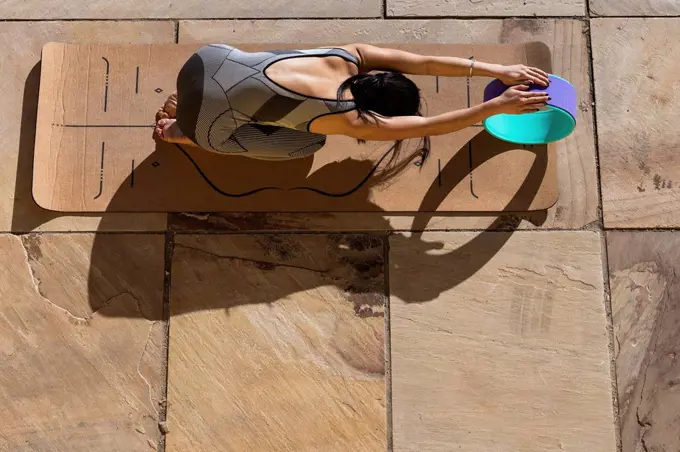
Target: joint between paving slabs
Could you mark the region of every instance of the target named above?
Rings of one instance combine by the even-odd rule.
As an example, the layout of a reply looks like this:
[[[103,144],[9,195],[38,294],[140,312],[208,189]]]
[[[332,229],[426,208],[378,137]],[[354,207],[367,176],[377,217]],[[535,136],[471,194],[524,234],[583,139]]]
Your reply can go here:
[[[165,323],[165,329],[162,352],[163,362],[161,379],[162,383],[162,395],[159,404],[159,414],[158,418],[159,434],[159,445],[158,452],[164,452],[166,449],[166,433],[168,432],[167,419],[168,402],[167,404],[169,371],[168,367],[170,323],[170,305],[171,273],[172,259],[174,251],[174,242],[175,234],[169,230],[165,235],[164,256],[164,276],[163,299],[163,320]]]
[[[390,234],[383,235],[384,289],[385,302],[384,313],[385,342],[384,340],[385,367],[386,412],[387,452],[393,452],[393,403],[392,398],[391,339],[390,302],[390,281],[389,277],[390,271]]]
[[[553,20],[557,21],[570,20],[574,20],[581,21],[588,20],[587,14],[573,15],[540,15],[534,14],[532,15],[504,15],[499,16],[493,15],[420,15],[417,16],[411,15],[394,15],[386,16],[384,20],[409,20],[413,21],[428,20],[448,20],[468,21],[505,20],[523,21],[536,20]]]
[[[604,302],[606,321],[606,327],[608,335],[608,349],[610,356],[610,375],[612,406],[614,420],[616,448],[617,452],[621,452],[623,447],[620,418],[618,391],[618,379],[616,367],[616,344],[617,338],[614,328],[609,270],[607,232],[604,226],[604,213],[602,203],[601,163],[599,156],[599,149],[596,96],[595,88],[591,26],[590,19],[590,0],[586,0],[585,4],[587,17],[584,23],[584,34],[586,38],[586,46],[588,54],[588,73],[590,85],[590,99],[593,127],[593,135],[596,164],[596,176],[598,203],[597,208],[598,226],[601,231],[601,245],[604,297]]]
[[[611,291],[608,262],[608,253],[607,232],[601,231],[601,245],[603,278],[605,317],[606,315],[606,325],[608,344],[608,350],[610,357],[610,377],[612,405],[613,413],[616,447],[617,452],[621,452],[623,447],[622,443],[621,430],[619,423],[619,415],[618,380],[616,368],[617,348],[618,339],[614,330],[613,316],[611,298]]]
[[[597,206],[597,215],[600,229],[604,229],[604,215],[602,203],[601,172],[601,165],[599,155],[599,146],[597,120],[596,101],[593,60],[592,40],[590,20],[588,17],[583,24],[584,28],[583,33],[586,38],[586,46],[588,54],[588,73],[590,92],[590,99],[593,127],[593,140],[595,152],[596,174],[597,195],[598,199]]]
[[[203,17],[147,17],[125,18],[92,17],[74,18],[8,18],[0,19],[0,23],[59,22],[180,22],[189,21],[194,22],[237,21],[343,21],[406,20],[418,21],[423,20],[458,20],[462,21],[487,20],[583,20],[606,18],[606,19],[670,19],[678,16],[660,15],[601,15],[586,12],[578,15],[507,15],[503,16],[487,15],[420,15],[416,16],[410,15],[379,15],[373,16],[343,17],[339,18],[335,17],[296,16],[286,17],[267,16],[251,17],[213,17],[209,18]]]
[[[616,344],[617,338],[614,329],[609,272],[608,252],[607,233],[604,226],[604,213],[602,203],[601,164],[599,156],[599,149],[596,96],[594,75],[591,23],[590,24],[591,15],[590,0],[586,0],[585,4],[586,10],[586,19],[584,23],[584,34],[586,38],[586,46],[588,54],[588,72],[590,88],[590,99],[593,127],[593,137],[595,150],[598,205],[597,207],[598,225],[602,235],[601,244],[603,278],[604,298],[604,303],[606,318],[606,327],[608,335],[608,348],[610,356],[610,371],[612,406],[615,426],[616,448],[618,452],[622,451],[621,427],[619,421],[618,382],[616,368]]]

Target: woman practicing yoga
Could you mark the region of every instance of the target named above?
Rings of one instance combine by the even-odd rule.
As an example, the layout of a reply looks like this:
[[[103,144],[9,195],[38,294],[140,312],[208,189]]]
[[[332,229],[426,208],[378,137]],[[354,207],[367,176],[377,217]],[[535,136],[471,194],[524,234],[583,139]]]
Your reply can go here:
[[[427,56],[364,44],[353,44],[342,47],[248,53],[227,45],[209,45],[202,48],[187,61],[178,75],[177,90],[158,112],[155,133],[164,141],[198,146],[218,153],[239,153],[252,158],[280,160],[308,156],[323,147],[327,135],[344,135],[363,141],[395,141],[446,134],[462,129],[498,113],[520,114],[535,111],[546,105],[547,93],[528,91],[530,83],[547,87],[548,75],[540,69],[519,65],[506,66],[453,57]],[[457,77],[476,75],[498,78],[507,85],[514,85],[499,97],[472,107],[429,117],[420,116],[421,99],[418,87],[404,74]]]

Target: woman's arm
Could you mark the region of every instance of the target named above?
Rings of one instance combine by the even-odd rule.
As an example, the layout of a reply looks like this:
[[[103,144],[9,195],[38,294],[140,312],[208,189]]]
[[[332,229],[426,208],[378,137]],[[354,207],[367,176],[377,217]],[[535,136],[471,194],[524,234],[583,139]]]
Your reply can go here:
[[[458,57],[444,56],[421,55],[405,51],[358,43],[344,47],[359,56],[361,71],[368,72],[375,70],[391,70],[414,75],[424,75],[458,77],[470,75],[470,69],[472,60]],[[529,82],[544,85],[548,85],[548,75],[540,69],[519,65],[507,66],[478,61],[474,61],[472,76],[483,76],[499,78],[508,85],[512,84]]]
[[[387,141],[402,140],[427,136],[443,135],[463,129],[481,121],[497,112],[497,108],[491,103],[488,102],[465,109],[453,111],[430,117],[411,116],[393,117],[381,117],[366,120],[353,117],[346,122],[346,126],[337,131],[343,135],[358,139],[370,141]]]
[[[446,134],[460,130],[482,121],[490,116],[503,113],[512,114],[518,114],[536,111],[545,104],[549,97],[545,92],[531,92],[526,84],[508,88],[502,95],[481,104],[469,108],[453,111],[430,117],[413,116],[385,117],[378,116],[362,118],[354,111],[336,115],[326,115],[315,120],[310,126],[310,132],[328,135],[343,135],[358,139],[370,141],[389,141],[440,135]]]

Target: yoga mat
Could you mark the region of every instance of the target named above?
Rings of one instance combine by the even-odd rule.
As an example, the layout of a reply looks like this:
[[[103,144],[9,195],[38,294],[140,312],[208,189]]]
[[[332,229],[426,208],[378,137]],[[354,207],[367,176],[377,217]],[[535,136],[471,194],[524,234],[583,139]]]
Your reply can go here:
[[[397,176],[390,179],[382,171],[391,157],[389,142],[360,144],[346,137],[328,137],[325,147],[312,156],[285,162],[260,161],[237,155],[221,155],[197,148],[163,143],[153,139],[154,114],[175,89],[177,73],[188,57],[203,44],[179,45],[90,45],[50,43],[43,48],[34,165],[33,193],[35,201],[45,209],[66,212],[182,212],[417,212],[482,212],[546,210],[557,201],[556,158],[554,145],[521,146],[505,142],[488,135],[480,123],[449,135],[433,137],[430,156],[422,165],[418,158]],[[518,45],[384,45],[419,53],[468,57],[505,64],[525,63],[551,72],[550,51],[544,43],[529,43]],[[432,115],[480,103],[489,78],[410,76],[421,87],[425,114]],[[320,44],[273,44],[236,46],[247,51],[290,48],[314,48]],[[402,156],[418,148],[420,140],[405,141]]]

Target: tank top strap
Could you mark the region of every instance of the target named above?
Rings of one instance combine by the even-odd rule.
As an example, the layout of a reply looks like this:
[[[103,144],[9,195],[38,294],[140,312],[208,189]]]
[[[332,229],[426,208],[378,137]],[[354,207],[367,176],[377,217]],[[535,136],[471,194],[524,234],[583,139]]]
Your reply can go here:
[[[341,48],[337,48],[333,47],[334,48],[323,49],[328,51],[328,55],[338,56],[354,64],[358,67],[359,66],[359,62],[357,58],[347,50]]]

